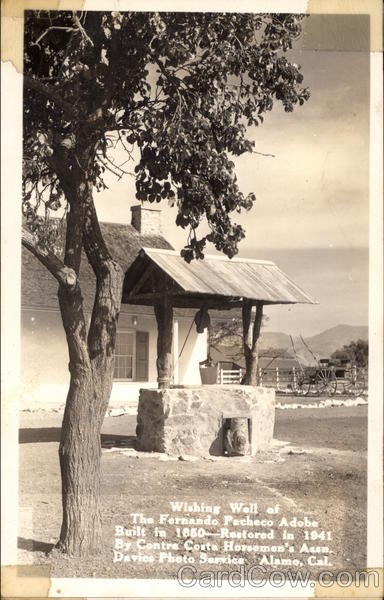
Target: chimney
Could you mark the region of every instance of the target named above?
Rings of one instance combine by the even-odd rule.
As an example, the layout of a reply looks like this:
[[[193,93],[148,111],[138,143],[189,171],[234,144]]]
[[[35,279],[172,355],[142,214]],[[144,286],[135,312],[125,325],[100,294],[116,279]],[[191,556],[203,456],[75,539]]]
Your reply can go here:
[[[145,207],[140,204],[131,207],[132,214],[131,219],[131,224],[141,235],[162,235],[161,215],[162,211],[160,209],[149,207]]]

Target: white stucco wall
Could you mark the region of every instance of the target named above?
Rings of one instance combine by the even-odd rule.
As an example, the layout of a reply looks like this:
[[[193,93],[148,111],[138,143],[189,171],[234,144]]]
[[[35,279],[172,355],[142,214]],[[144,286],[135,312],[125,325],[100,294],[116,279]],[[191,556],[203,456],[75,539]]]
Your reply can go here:
[[[59,313],[52,311],[27,310],[22,312],[21,317],[21,398],[20,404],[21,408],[31,408],[43,406],[47,404],[57,405],[65,402],[69,382],[68,363],[68,354],[65,336]]]
[[[65,402],[69,383],[68,362],[68,354],[65,336],[59,312],[25,309],[21,316],[21,389],[20,408],[31,409],[62,406]],[[135,405],[138,401],[139,388],[157,387],[156,352],[157,328],[154,316],[121,313],[119,321],[118,329],[149,332],[148,382],[114,382],[109,406]],[[175,372],[178,376],[178,384],[200,384],[199,362],[206,358],[207,338],[206,334],[197,334],[194,323],[190,331],[192,317],[177,317],[178,340],[175,345],[174,358]],[[175,358],[181,351],[186,339],[186,343],[179,359]],[[135,325],[132,317],[136,317]]]
[[[207,336],[206,331],[201,334],[197,334],[195,324],[191,325],[193,317],[187,319],[179,320],[179,354],[182,353],[178,361],[179,381],[174,383],[189,385],[201,383],[199,367],[199,363],[207,358]]]

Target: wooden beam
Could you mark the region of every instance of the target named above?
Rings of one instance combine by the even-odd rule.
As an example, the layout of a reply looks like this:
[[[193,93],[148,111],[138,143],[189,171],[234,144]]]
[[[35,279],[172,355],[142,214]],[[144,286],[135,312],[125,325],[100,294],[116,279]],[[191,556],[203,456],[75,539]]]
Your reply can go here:
[[[157,349],[157,360],[158,386],[161,390],[170,386],[171,373],[172,355],[173,323],[173,310],[172,305],[168,296],[164,295],[161,299],[157,299],[154,304],[154,309],[158,328]]]
[[[208,309],[229,310],[233,308],[237,308],[242,306],[242,300],[235,298],[216,297],[196,296],[191,296],[183,292],[169,293],[168,295],[172,302],[173,307],[178,308],[196,308],[198,309],[204,306]],[[123,295],[122,303],[130,304],[138,304],[153,305],[155,301],[162,298],[164,295],[164,291],[162,292],[148,293],[144,293],[132,295]]]
[[[173,384],[175,385],[179,383],[179,325],[178,320],[174,320],[173,325],[173,375],[172,380],[173,378]]]
[[[213,300],[212,297],[199,296],[191,296],[184,292],[179,292],[170,294],[174,308],[193,308],[200,309],[204,304],[208,309],[225,310],[229,310],[233,308],[242,308],[243,304],[243,299],[237,298],[216,296],[217,300]],[[147,293],[135,294],[131,296],[123,292],[122,303],[129,304],[133,304],[151,306],[154,304],[155,299],[160,298],[164,295],[164,292]],[[258,302],[264,305],[285,305],[298,304],[295,302],[285,302],[259,301],[254,299],[250,301],[254,307]]]
[[[150,264],[146,270],[144,270],[144,271],[130,291],[129,290],[128,296],[132,296],[136,294],[147,280],[150,276],[154,269],[154,265]]]
[[[126,284],[124,290],[124,298],[128,299],[132,297],[139,298],[143,297],[144,299],[149,296],[158,297],[164,294],[166,289],[168,295],[177,294],[185,295],[185,291],[165,273],[160,270],[155,264],[149,263],[147,267],[143,268],[141,273],[132,278],[135,281],[131,282],[132,287],[130,289]],[[152,283],[152,289],[149,291],[140,291],[150,276]]]
[[[256,347],[256,345],[260,336],[260,332],[261,328],[263,313],[263,305],[261,302],[257,302],[256,305],[256,310],[253,329],[252,342],[253,347]]]
[[[246,371],[244,381],[245,385],[257,385],[258,351],[258,338],[259,340],[263,311],[263,303],[259,302],[256,303],[256,311],[253,327],[251,326],[252,314],[252,308],[255,304],[255,303],[250,300],[244,300],[242,308],[243,334],[243,345],[246,367]]]

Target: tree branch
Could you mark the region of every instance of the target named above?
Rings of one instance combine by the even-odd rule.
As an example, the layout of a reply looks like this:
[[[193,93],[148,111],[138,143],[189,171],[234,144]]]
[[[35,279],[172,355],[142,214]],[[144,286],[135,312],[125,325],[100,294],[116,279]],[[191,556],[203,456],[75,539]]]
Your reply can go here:
[[[96,276],[99,276],[103,263],[112,259],[111,255],[106,245],[103,237],[101,231],[93,200],[91,194],[90,190],[86,202],[86,210],[84,223],[83,246],[89,262]]]
[[[260,335],[263,313],[263,304],[259,302],[257,302],[256,307],[256,311],[252,335],[252,350],[256,349],[255,348]]]
[[[276,157],[276,155],[268,153],[265,153],[253,150],[252,153],[255,154],[256,154],[267,157]]]
[[[77,29],[71,27],[61,26],[51,26],[42,33],[36,41],[34,41],[32,45],[36,45],[37,46],[41,49],[39,43],[50,31],[55,30],[63,30],[68,32],[73,31],[77,31]]]
[[[99,366],[106,360],[113,360],[117,320],[119,314],[122,294],[123,276],[123,271],[120,265],[112,258],[102,235],[95,207],[90,193],[87,200],[83,237],[83,246],[90,264],[96,277],[96,291],[88,337],[88,343],[89,353],[96,373]]]
[[[51,85],[46,83],[42,84],[40,80],[32,78],[24,73],[24,86],[30,90],[34,91],[50,100],[62,108],[65,113],[69,116],[73,118],[78,118],[78,112],[74,106],[70,103],[64,100],[59,90],[57,90]]]
[[[94,44],[92,40],[87,33],[81,23],[79,18],[76,13],[75,11],[74,13],[74,20],[80,32],[83,36],[90,44],[93,48],[94,46]]]
[[[23,228],[22,231],[22,245],[30,251],[50,272],[56,279],[61,286],[63,286],[69,290],[74,290],[78,282],[77,276],[74,270],[66,266],[54,253],[39,247],[37,239],[34,235]]]

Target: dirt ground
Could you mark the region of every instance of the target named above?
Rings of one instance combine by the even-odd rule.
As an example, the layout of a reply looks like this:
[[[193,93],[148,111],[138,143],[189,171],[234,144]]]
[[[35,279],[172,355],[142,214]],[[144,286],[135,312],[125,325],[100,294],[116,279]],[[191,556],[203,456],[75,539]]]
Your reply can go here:
[[[194,502],[222,506],[222,515],[230,513],[229,502],[257,503],[259,516],[265,516],[267,507],[279,505],[279,514],[274,516],[277,523],[283,517],[318,521],[317,531],[330,532],[331,541],[308,543],[328,544],[330,565],[307,565],[307,554],[296,554],[304,539],[304,528],[288,529],[295,532],[295,556],[301,560],[297,569],[309,570],[314,574],[320,570],[363,569],[366,563],[366,480],[367,406],[312,409],[277,410],[273,447],[269,451],[253,457],[171,460],[166,457],[136,452],[133,448],[136,417],[128,415],[106,418],[102,430],[102,494],[103,544],[99,555],[86,560],[73,559],[58,555],[46,555],[57,540],[61,522],[60,478],[58,456],[61,416],[56,413],[20,413],[20,506],[19,541],[20,563],[50,563],[53,576],[62,577],[174,578],[179,567],[166,559],[160,563],[114,561],[115,526],[120,525],[127,527],[132,523],[132,512],[157,519],[160,513],[172,513],[170,501]],[[231,554],[244,560],[249,567],[260,559],[261,554],[238,551]],[[183,543],[185,538],[177,540],[176,527],[166,524],[166,541],[172,543]],[[184,553],[195,558],[197,571],[206,569],[208,565],[200,564],[201,550],[192,549]],[[150,544],[159,540],[154,537],[153,527],[147,527],[145,540]],[[276,529],[275,544],[282,543],[283,527]],[[140,551],[141,555],[159,554],[149,548]],[[191,533],[192,544],[202,542]],[[209,569],[219,569],[221,565],[209,565]],[[267,566],[267,570],[281,567]]]

